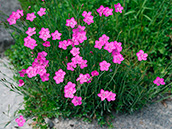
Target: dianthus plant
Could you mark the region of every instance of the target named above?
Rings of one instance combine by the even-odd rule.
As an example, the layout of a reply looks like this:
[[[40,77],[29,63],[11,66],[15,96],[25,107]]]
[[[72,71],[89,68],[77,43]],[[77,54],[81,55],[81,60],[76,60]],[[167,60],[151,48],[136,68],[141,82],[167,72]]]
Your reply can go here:
[[[140,87],[137,87],[140,83],[135,84],[133,89],[130,88],[130,81],[125,81],[130,77],[133,72],[129,72],[130,68],[129,69],[130,64],[128,59],[123,51],[123,43],[120,41],[112,40],[115,36],[111,37],[108,33],[101,33],[101,29],[98,35],[87,35],[92,33],[89,26],[93,26],[99,22],[104,23],[96,19],[99,18],[109,20],[116,13],[122,13],[123,8],[120,3],[113,5],[114,8],[106,7],[102,5],[94,13],[89,10],[84,10],[80,14],[82,19],[77,19],[73,12],[68,17],[64,17],[63,12],[61,18],[66,23],[57,23],[59,26],[53,25],[52,29],[49,25],[51,23],[40,24],[46,20],[50,21],[48,17],[50,15],[56,15],[50,13],[48,8],[41,7],[37,12],[38,13],[32,12],[26,14],[26,21],[31,26],[27,26],[25,30],[25,36],[23,39],[23,49],[29,51],[29,55],[32,61],[25,65],[25,68],[20,69],[18,72],[20,76],[18,87],[21,89],[27,87],[33,79],[38,80],[29,88],[38,91],[42,94],[36,97],[47,97],[45,102],[48,107],[48,101],[55,102],[55,105],[62,109],[57,111],[63,110],[64,107],[58,105],[66,105],[64,110],[70,109],[71,111],[76,109],[78,111],[94,109],[91,117],[96,110],[98,112],[107,109],[112,109],[112,107],[117,110],[122,110],[123,100],[126,102],[125,98],[120,98],[134,95]],[[138,51],[134,54],[136,62],[145,64],[145,63],[149,57],[147,53],[149,51],[145,48],[136,50]],[[7,20],[10,25],[16,24],[16,22],[22,15],[24,17],[23,10],[17,10],[17,12],[13,12]],[[164,79],[159,77],[155,78],[151,78],[151,85],[156,86],[165,85]],[[134,104],[127,107],[133,108],[136,103],[132,102],[137,99],[131,97],[128,104],[132,103]],[[24,122],[23,117],[21,117],[22,120],[17,119],[16,122],[22,126]],[[132,77],[131,81],[138,79],[139,81],[138,75],[134,78]],[[142,86],[142,91],[146,89],[147,84],[144,88]],[[59,109],[53,106],[52,110]],[[93,41],[93,46],[88,42]],[[117,70],[121,65],[120,71]],[[142,92],[139,92],[139,98]],[[34,26],[37,22],[38,26]],[[64,30],[60,30],[60,26]],[[122,96],[124,92],[126,96]],[[40,18],[45,19],[45,20],[40,20]],[[89,104],[92,107],[89,109]],[[61,16],[60,12],[58,16]],[[31,52],[34,55],[30,55]],[[127,74],[131,75],[126,76]]]

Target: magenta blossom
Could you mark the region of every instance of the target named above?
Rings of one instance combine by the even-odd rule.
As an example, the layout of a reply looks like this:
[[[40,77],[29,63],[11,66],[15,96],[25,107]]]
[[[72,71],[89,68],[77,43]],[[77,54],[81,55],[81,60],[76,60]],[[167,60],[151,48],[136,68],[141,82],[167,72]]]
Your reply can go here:
[[[30,20],[32,22],[36,17],[34,13],[35,12],[31,13],[28,13],[26,19],[26,20]]]
[[[59,75],[54,76],[53,78],[56,82],[58,84],[64,81],[64,77],[59,74]]]
[[[108,51],[110,54],[113,50],[114,49],[116,48],[113,43],[114,42],[109,42],[111,43],[106,43],[104,49]]]
[[[103,45],[104,45],[108,42],[109,38],[109,37],[104,34],[99,38],[99,41],[102,41]]]
[[[76,80],[77,81],[81,80],[80,81],[80,84],[84,84],[82,83],[87,82],[87,75],[83,75],[82,72]]]
[[[24,76],[26,72],[26,71],[27,70],[23,69],[17,73],[21,74],[20,75],[20,77],[24,77]]]
[[[101,5],[99,9],[96,10],[99,14],[101,17],[104,10],[105,9],[103,5]]]
[[[59,30],[57,30],[53,33],[51,33],[52,37],[53,37],[52,40],[56,40],[56,39],[60,40],[62,38],[59,36],[63,35],[57,31]]]
[[[119,53],[119,54],[113,56],[112,62],[113,61],[115,63],[121,64],[121,60],[122,62],[124,60],[123,56]]]
[[[67,63],[67,70],[69,70],[74,71],[73,67],[74,68],[78,67],[77,66],[74,62],[71,62]]]
[[[95,43],[94,48],[98,48],[100,50],[104,44],[102,41],[100,41],[96,40]]]
[[[100,67],[100,70],[103,71],[108,71],[111,64],[106,62],[107,61],[103,61],[99,63]]]
[[[71,59],[73,63],[78,64],[80,64],[82,60],[82,57],[78,55],[77,55]]]
[[[48,47],[50,47],[50,42],[49,41],[45,41],[45,43],[43,43],[43,46]]]
[[[88,12],[88,14],[85,10],[82,14],[83,17],[91,16],[91,13],[93,12]]]
[[[46,8],[42,8],[41,6],[40,11],[39,11],[36,13],[40,16],[42,16],[46,14],[45,9],[46,11]]]
[[[49,73],[45,73],[41,76],[40,77],[43,82],[50,80],[49,79],[50,74]]]
[[[73,47],[71,51],[69,52],[72,53],[73,56],[79,55],[80,54],[79,50],[81,49],[79,48]]]
[[[40,36],[38,37],[44,40],[45,41],[52,36],[49,34],[50,32],[48,28],[41,28],[41,31],[39,31]]]
[[[113,10],[114,9],[109,9],[109,7],[106,7],[103,12],[103,14],[107,17],[114,14],[112,12]]]
[[[160,84],[163,85],[165,85],[164,79],[159,77],[158,77],[152,82],[158,86],[160,86]]]
[[[33,27],[32,29],[30,26],[26,32],[27,35],[28,33],[28,36],[33,36],[31,35],[36,34],[35,29],[37,28]]]
[[[18,86],[20,87],[24,85],[24,81],[20,79],[19,78],[19,82]]]
[[[87,16],[82,20],[85,22],[89,25],[92,23],[94,23],[93,18],[93,16],[89,15],[91,16]]]
[[[74,18],[73,16],[71,19],[67,19],[66,22],[66,26],[71,26],[69,27],[74,28],[75,26],[76,24],[77,26],[77,23]]]
[[[60,74],[63,78],[66,74],[67,73],[62,70],[62,69],[60,69],[54,73],[56,74],[54,75],[59,75]]]
[[[116,95],[116,94],[111,92],[111,90],[108,94],[107,99],[109,101],[114,101],[116,98],[115,99]]]
[[[64,41],[60,41],[59,44],[59,46],[58,47],[63,49],[66,50],[68,45],[68,43],[65,39]]]
[[[96,70],[91,72],[92,78],[94,76],[98,76],[99,75],[99,71],[98,73]]]
[[[82,70],[83,68],[89,66],[85,63],[87,63],[87,60],[81,60],[80,64],[79,65]]]
[[[148,54],[146,52],[145,54],[143,50],[141,50],[137,53],[136,54],[137,56],[139,61],[146,60],[147,60],[147,58]]]
[[[122,13],[123,8],[119,2],[118,4],[114,4],[115,10],[115,12],[119,12]]]
[[[81,105],[82,103],[82,98],[80,97],[74,96],[73,101],[72,99],[72,104],[73,102],[74,106]]]
[[[18,119],[17,117],[15,120],[20,128],[21,127],[22,127],[26,121],[25,120],[21,114]]]
[[[102,88],[99,94],[97,94],[101,99],[101,101],[103,101],[108,97],[109,91],[104,91]]]

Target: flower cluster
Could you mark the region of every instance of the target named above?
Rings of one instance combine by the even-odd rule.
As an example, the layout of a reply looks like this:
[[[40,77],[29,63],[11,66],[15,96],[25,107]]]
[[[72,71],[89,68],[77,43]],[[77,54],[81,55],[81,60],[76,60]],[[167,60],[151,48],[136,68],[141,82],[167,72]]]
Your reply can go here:
[[[53,78],[56,82],[58,84],[64,81],[64,77],[66,73],[67,72],[65,72],[61,69],[59,69],[59,70],[55,72],[56,77],[55,75]]]
[[[83,18],[84,17],[83,21],[87,23],[89,25],[92,23],[94,23],[93,18],[94,17],[90,14],[93,12],[88,12],[88,14],[85,10],[82,14]]]
[[[99,13],[99,16],[102,16],[102,14],[106,16],[107,17],[114,14],[112,13],[113,11],[113,9],[108,8],[110,7],[105,7],[102,5],[98,8],[100,9],[95,10]]]
[[[117,94],[110,92],[112,91],[108,92],[110,91],[104,91],[102,88],[99,94],[97,94],[101,99],[101,101],[104,101],[106,99],[109,101],[114,101],[116,98],[115,99],[116,95]]]
[[[26,121],[25,120],[21,114],[18,119],[17,117],[15,120],[20,128],[21,127],[22,127]]]
[[[17,10],[15,13],[14,10],[7,20],[9,22],[9,26],[10,25],[16,24],[16,22],[19,18],[20,19],[21,16],[23,16],[23,10]]]
[[[38,74],[39,74],[42,81],[45,82],[43,81],[48,81],[49,79],[49,75],[51,74],[47,73],[46,72],[46,67],[50,66],[48,64],[49,61],[45,58],[47,54],[45,51],[41,51],[43,52],[39,52],[37,58],[35,58],[34,63],[33,61],[32,66],[29,66],[26,71],[27,74],[29,78],[31,78],[37,75]]]

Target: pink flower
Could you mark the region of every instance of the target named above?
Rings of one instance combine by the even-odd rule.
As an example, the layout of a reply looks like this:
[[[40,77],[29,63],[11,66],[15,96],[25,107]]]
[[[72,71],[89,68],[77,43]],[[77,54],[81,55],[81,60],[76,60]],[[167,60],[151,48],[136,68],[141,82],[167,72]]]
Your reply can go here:
[[[26,30],[26,34],[28,34],[28,36],[33,36],[31,35],[36,34],[35,30],[36,28],[35,27],[33,28],[29,27],[27,31]]]
[[[92,12],[88,12],[88,14],[85,10],[82,14],[83,17],[90,16]]]
[[[50,80],[49,79],[50,74],[49,73],[45,73],[41,76],[40,77],[43,82]]]
[[[64,96],[67,98],[73,98],[75,96],[73,95],[76,91],[75,86],[77,85],[71,82],[68,82],[66,86],[65,84],[64,90],[65,94]]]
[[[106,97],[107,99],[109,92],[108,91],[104,91],[102,88],[99,94],[97,94],[101,99],[101,101],[104,101]]]
[[[80,84],[84,84],[82,83],[87,82],[87,75],[80,74],[78,78],[75,80],[78,81],[80,80]]]
[[[109,37],[104,34],[99,38],[99,41],[102,41],[103,45],[104,45],[108,42],[109,38]]]
[[[77,36],[77,40],[81,43],[83,43],[85,39],[86,40],[87,40],[86,33],[85,31],[78,33]]]
[[[22,16],[23,16],[23,10],[19,10],[19,9],[15,12],[20,15],[22,15],[18,17],[18,19]]]
[[[163,85],[165,85],[164,79],[159,77],[158,77],[152,82],[158,86],[160,86],[160,84]]]
[[[29,36],[28,35],[25,39],[24,37],[24,42],[25,40],[24,45],[25,46],[33,50],[37,45],[36,42],[36,40],[35,40]]]
[[[119,2],[118,4],[114,4],[115,10],[115,12],[119,12],[122,13],[123,8]]]
[[[46,28],[41,28],[41,31],[39,31],[40,36],[38,37],[44,40],[45,41],[52,36],[49,34],[50,32],[48,28],[44,29]]]
[[[69,62],[71,63],[67,63],[67,70],[69,70],[74,71],[73,67],[76,68],[78,66],[73,62]]]
[[[37,58],[42,59],[43,57],[47,56],[47,53],[44,51],[40,52],[38,52],[38,54]],[[41,58],[39,58],[39,57],[40,57]]]
[[[121,64],[121,60],[122,62],[124,60],[123,56],[119,53],[119,54],[113,56],[112,62],[113,61],[115,63]]]
[[[80,54],[79,50],[81,49],[79,48],[73,47],[71,51],[69,52],[72,53],[73,56],[79,55]]]
[[[113,12],[113,9],[109,9],[109,7],[106,7],[103,12],[103,13],[107,18],[109,15],[113,15],[112,10]]]
[[[56,40],[56,39],[60,40],[62,38],[59,36],[63,35],[57,31],[59,30],[57,30],[53,33],[51,33],[52,37],[53,37],[52,40]]]
[[[86,79],[87,79],[87,83],[91,83],[92,78],[90,76],[88,73],[87,74],[85,74],[88,77]],[[90,79],[91,78],[91,79]]]
[[[146,60],[147,60],[147,58],[148,54],[146,52],[145,54],[143,50],[141,50],[137,53],[136,54],[137,56],[139,61]]]
[[[65,39],[64,41],[60,41],[59,44],[59,46],[58,47],[63,49],[66,50],[68,45],[68,43]]]
[[[81,60],[80,64],[79,65],[82,70],[83,68],[89,66],[85,63],[87,63],[87,60]]]
[[[26,71],[27,74],[29,78],[31,78],[37,75],[36,69],[31,66],[29,66]]]
[[[24,77],[24,76],[26,72],[26,71],[27,70],[23,69],[17,73],[21,74],[20,75],[20,77]]]
[[[82,20],[85,22],[89,25],[92,23],[94,23],[93,18],[93,16],[89,15],[91,16],[87,16]]]
[[[111,43],[106,43],[104,49],[108,51],[110,54],[113,50],[114,49],[116,48],[113,43],[114,42],[109,42]]]
[[[95,46],[94,47],[99,49],[100,50],[104,44],[103,43],[102,41],[97,41],[96,39],[95,44]]]
[[[36,13],[40,16],[42,16],[46,14],[45,9],[46,11],[46,8],[42,8],[41,6],[40,11],[39,11]]]
[[[110,101],[114,101],[116,98],[115,99],[116,95],[116,94],[111,92],[111,90],[107,96],[107,100]]]
[[[54,73],[56,74],[54,75],[59,75],[60,74],[63,78],[66,74],[67,73],[62,70],[62,69],[60,69]]]
[[[83,58],[78,55],[77,55],[71,59],[73,63],[78,64],[80,64],[82,60],[82,59]]]
[[[25,120],[21,114],[20,117],[15,119],[16,123],[17,121],[18,126],[22,127],[26,121]]]
[[[98,12],[101,17],[104,10],[105,9],[103,5],[102,4],[98,10],[97,8],[97,12]]]
[[[66,21],[66,23],[67,21],[66,26],[71,26],[69,27],[74,28],[77,23],[74,18],[73,16],[71,19],[67,19]]]
[[[76,28],[77,32],[81,32],[85,30],[85,26],[83,26],[79,25],[77,29]]]
[[[9,25],[16,24],[17,17],[15,12],[11,14],[7,20],[9,23]]]
[[[79,45],[79,43],[77,39],[75,38],[77,37],[72,37],[72,39],[68,39],[68,41],[67,39],[68,45],[72,45],[73,48],[75,45]]]
[[[19,82],[18,86],[20,87],[24,85],[24,81],[20,79],[19,78]]]
[[[60,74],[53,77],[53,78],[56,82],[58,84],[64,81],[64,79]]]
[[[75,96],[73,95],[76,91],[76,89],[74,93],[74,90],[70,89],[67,90],[65,90],[65,92],[64,97],[69,98],[73,98]]]
[[[113,43],[116,48],[112,51],[112,56],[119,54],[122,50],[122,46],[121,48],[122,43],[120,42],[114,41]]]
[[[94,76],[98,76],[99,74],[96,70],[91,72],[92,78]]]
[[[81,105],[82,103],[82,98],[80,97],[74,96],[73,101],[72,99],[72,104],[73,102],[74,106]]]
[[[43,46],[48,47],[50,47],[50,42],[49,41],[45,41],[45,43],[43,43]]]
[[[39,74],[41,76],[43,76],[46,72],[46,70],[44,66],[38,66],[37,68],[37,72],[36,70],[37,74]]]
[[[34,11],[33,13],[28,13],[26,19],[26,20],[30,20],[31,22],[35,19],[33,18],[36,18],[35,13],[34,15]]]
[[[66,86],[65,84],[64,90],[68,90],[73,89],[74,91],[74,88],[76,93],[75,85],[76,87],[76,84],[69,81],[67,84]]]
[[[106,62],[107,61],[103,61],[99,63],[100,67],[100,70],[103,71],[108,71],[111,64]]]

